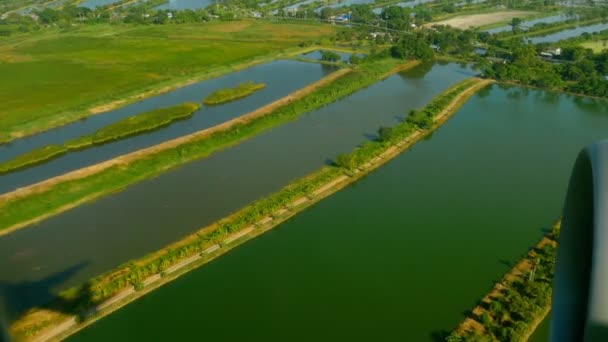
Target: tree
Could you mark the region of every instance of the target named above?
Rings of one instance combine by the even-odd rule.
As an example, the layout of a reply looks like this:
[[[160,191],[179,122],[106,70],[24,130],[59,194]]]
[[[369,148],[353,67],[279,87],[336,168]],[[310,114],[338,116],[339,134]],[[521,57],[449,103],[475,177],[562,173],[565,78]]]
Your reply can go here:
[[[483,314],[481,316],[481,322],[485,327],[489,327],[491,324],[491,320],[489,314],[487,312],[483,312]]]
[[[321,52],[321,60],[326,61],[332,62],[336,62],[341,60],[341,56],[333,51],[324,50],[322,51]]]
[[[379,140],[383,142],[390,141],[394,136],[394,132],[392,127],[387,127],[383,126],[378,129]]]
[[[57,11],[47,7],[43,10],[39,12],[38,13],[39,18],[42,23],[45,24],[51,24],[56,22],[60,19],[60,15]]]
[[[355,158],[350,154],[343,154],[345,153],[338,155],[335,162],[337,166],[350,170],[354,169],[356,166]]]
[[[356,65],[361,63],[362,62],[362,58],[357,55],[358,54],[353,54],[349,59],[349,63],[353,65]]]
[[[329,19],[333,14],[333,9],[329,7],[323,7],[320,12],[320,15],[321,19]]]
[[[399,40],[391,49],[391,54],[394,58],[407,59],[419,59],[425,61],[431,60],[433,58],[434,54],[433,50],[422,35],[404,34]]]
[[[522,19],[517,17],[513,17],[515,18],[512,18],[510,26],[511,25],[513,29],[513,30],[518,29],[522,22]]]

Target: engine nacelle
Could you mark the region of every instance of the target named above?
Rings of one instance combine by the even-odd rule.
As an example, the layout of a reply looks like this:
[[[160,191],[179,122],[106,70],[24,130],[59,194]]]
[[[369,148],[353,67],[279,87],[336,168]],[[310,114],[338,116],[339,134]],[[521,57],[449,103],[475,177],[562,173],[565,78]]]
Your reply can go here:
[[[589,146],[581,151],[574,165],[564,206],[556,265],[552,306],[551,342],[608,341],[608,140]]]

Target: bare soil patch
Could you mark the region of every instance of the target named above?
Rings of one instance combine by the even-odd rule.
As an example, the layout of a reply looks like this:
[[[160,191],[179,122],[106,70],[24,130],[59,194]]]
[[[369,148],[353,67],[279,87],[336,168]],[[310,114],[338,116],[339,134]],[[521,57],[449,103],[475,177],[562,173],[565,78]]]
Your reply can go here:
[[[446,25],[461,29],[470,29],[495,23],[508,21],[515,17],[524,18],[536,14],[536,12],[524,11],[502,11],[498,12],[466,15],[464,16],[459,16],[445,20],[427,24],[428,26],[437,25]]]

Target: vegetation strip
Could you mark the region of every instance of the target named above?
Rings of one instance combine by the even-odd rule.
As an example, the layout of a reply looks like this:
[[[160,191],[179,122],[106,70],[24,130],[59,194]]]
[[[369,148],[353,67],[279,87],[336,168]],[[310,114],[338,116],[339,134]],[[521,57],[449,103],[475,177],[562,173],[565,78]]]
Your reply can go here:
[[[405,68],[413,67],[417,62],[402,63],[396,60],[382,60],[363,64],[354,69],[342,69],[315,83],[253,112],[209,129],[204,130],[144,149],[95,165],[44,181],[0,196],[0,235],[19,229],[108,194],[121,190],[134,183],[157,176],[170,169],[207,156],[222,149],[233,145],[282,123],[293,119],[306,112],[314,110],[356,91]]]
[[[47,145],[18,156],[10,160],[0,163],[0,174],[7,173],[45,162],[46,162],[72,151],[81,150],[91,147],[95,145],[99,145],[131,136],[141,134],[162,128],[177,120],[185,119],[193,115],[201,106],[196,103],[184,103],[172,107],[159,109],[126,118],[102,128],[94,133],[71,140],[67,141],[62,145]]]
[[[391,128],[392,134],[358,148],[352,153],[360,156],[361,167],[355,170],[337,166],[327,166],[316,172],[292,183],[276,193],[264,198],[162,250],[126,264],[81,286],[64,291],[54,310],[33,310],[11,326],[11,331],[18,337],[27,339],[46,340],[65,337],[92,323],[96,320],[158,287],[226,252],[238,245],[263,233],[325,197],[354,182],[399,154],[441,125],[452,114],[473,94],[491,80],[471,79],[452,87],[429,103],[425,108],[410,114],[407,120]],[[425,127],[417,122],[421,115],[430,115],[433,125]],[[370,151],[369,144],[375,145],[374,153],[356,154],[360,150]],[[81,318],[67,316],[57,312],[73,312]],[[43,323],[39,317],[44,317]]]
[[[249,82],[240,83],[236,87],[232,88],[218,90],[214,92],[204,99],[203,103],[206,105],[217,105],[233,101],[250,95],[257,91],[261,90],[266,87],[264,83],[256,83],[249,81]]]
[[[472,311],[446,339],[447,342],[468,341],[527,341],[532,334],[549,313],[551,305],[552,284],[557,244],[560,230],[560,224],[558,221],[553,227],[551,231],[544,236],[538,244],[527,253],[491,290]]]

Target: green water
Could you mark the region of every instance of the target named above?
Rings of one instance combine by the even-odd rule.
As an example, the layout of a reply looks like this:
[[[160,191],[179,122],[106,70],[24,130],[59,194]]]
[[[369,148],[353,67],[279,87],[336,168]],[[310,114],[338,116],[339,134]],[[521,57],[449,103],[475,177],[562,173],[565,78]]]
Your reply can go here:
[[[551,315],[549,314],[545,320],[539,325],[533,335],[530,337],[529,342],[547,342],[549,341],[550,333],[550,325]]]
[[[73,341],[190,340],[253,341],[416,341],[437,340],[461,320],[464,312],[472,307],[530,246],[534,244],[559,215],[570,169],[578,150],[584,145],[605,137],[608,131],[608,118],[605,105],[576,101],[569,97],[514,88],[507,90],[495,86],[472,98],[456,115],[431,137],[362,180],[305,211],[281,226],[101,320],[73,337]]]
[[[437,339],[461,320],[463,315],[542,234],[542,229],[549,226],[559,215],[569,173],[577,151],[586,144],[605,137],[608,130],[608,117],[603,105],[577,101],[568,97],[514,88],[506,90],[495,87],[476,96],[463,107],[457,115],[431,137],[356,184],[325,200],[272,231],[101,320],[71,339],[77,341],[186,340],[193,339],[291,341],[334,341],[338,340],[377,341],[421,341]]]

